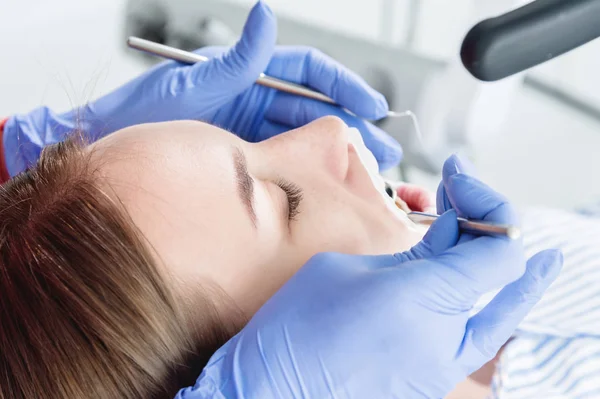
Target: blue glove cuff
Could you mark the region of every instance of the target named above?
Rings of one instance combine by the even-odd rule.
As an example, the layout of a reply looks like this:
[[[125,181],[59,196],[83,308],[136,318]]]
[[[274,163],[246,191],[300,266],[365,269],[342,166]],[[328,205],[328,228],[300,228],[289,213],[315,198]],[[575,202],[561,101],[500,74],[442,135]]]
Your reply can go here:
[[[233,381],[229,381],[232,376],[227,376],[224,380],[222,371],[225,352],[222,346],[211,358],[193,387],[188,387],[180,390],[174,399],[233,399],[234,396],[224,394],[220,389],[225,386],[227,391],[231,389],[230,385],[235,385]],[[235,395],[236,399],[239,396]]]
[[[86,131],[87,125],[78,126],[76,119],[77,112],[73,111],[58,115],[46,107],[40,107],[27,114],[23,115],[15,115],[8,119],[4,128],[3,138],[4,154],[8,173],[12,177],[32,166],[36,163],[44,147],[62,141],[69,134],[77,128]]]

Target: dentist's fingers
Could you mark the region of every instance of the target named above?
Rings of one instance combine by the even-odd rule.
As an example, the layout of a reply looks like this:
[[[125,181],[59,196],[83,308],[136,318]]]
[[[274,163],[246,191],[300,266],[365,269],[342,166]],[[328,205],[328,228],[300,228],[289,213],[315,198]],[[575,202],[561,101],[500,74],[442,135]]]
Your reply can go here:
[[[464,174],[455,174],[448,178],[446,185],[446,189],[449,200],[459,216],[463,216],[470,219],[479,220],[503,224],[518,224],[518,215],[515,208],[508,202],[506,198],[475,178]]]
[[[269,65],[266,73],[272,76],[310,87],[332,98],[339,104],[366,119],[379,119],[385,116],[388,110],[388,105],[384,96],[372,88],[359,76],[335,60],[314,48],[298,46],[280,46],[276,49],[273,59]]]
[[[277,123],[271,121],[265,120],[261,125],[258,131],[256,141],[262,141],[269,138],[273,137],[286,132],[293,129],[288,126]]]
[[[539,301],[544,293],[559,274],[563,263],[562,253],[557,250],[549,250],[538,253],[527,262],[527,268],[525,273],[521,278],[502,289],[490,303],[468,321],[465,336],[461,350],[460,356],[475,362],[466,366],[472,369],[494,357],[498,351],[508,340],[529,312]]]
[[[442,171],[442,180],[438,187],[436,199],[437,201],[437,208],[439,215],[450,209],[452,205],[449,200],[446,192],[445,185],[450,177],[457,173],[461,173],[473,176],[476,176],[476,171],[474,165],[467,159],[454,154],[453,154],[444,163]],[[462,216],[460,212],[458,216]]]
[[[402,253],[395,254],[394,257],[400,262],[405,262],[420,259],[426,259],[440,254],[456,245],[459,237],[459,232],[458,223],[456,217],[456,211],[450,210],[438,218],[432,225],[426,234],[422,241],[409,250]]]
[[[460,166],[460,158],[456,155],[451,155],[445,162],[442,169],[442,180],[439,184],[436,197],[438,214],[442,214],[450,209],[452,209],[452,205],[449,200],[446,192],[445,185],[449,177],[457,173],[461,173]]]
[[[520,277],[525,269],[525,257],[523,248],[520,240],[511,240],[505,237],[480,236],[464,240],[463,234],[457,245],[435,258],[445,266],[449,274],[443,278],[452,279],[457,287],[468,287],[462,296],[468,302],[474,303],[480,295],[504,286]],[[447,189],[449,198],[454,208],[461,211],[468,218],[503,224],[517,224],[517,213],[513,206],[507,202],[504,197],[476,179],[462,174],[455,174],[448,179]]]
[[[348,126],[355,127],[360,131],[366,146],[372,151],[382,171],[398,164],[402,157],[402,149],[399,143],[388,134],[379,128],[363,119],[352,115],[338,107],[315,100],[309,99],[286,93],[278,92],[265,115],[266,119],[277,124],[290,126],[290,129],[302,126],[324,116],[332,115],[340,117]],[[267,138],[262,136],[262,131],[258,140],[263,140]]]
[[[274,14],[265,2],[259,1],[252,9],[246,21],[241,38],[231,49],[212,58],[206,62],[197,63],[191,66],[188,77],[191,84],[198,84],[205,94],[214,92],[216,96],[224,92],[223,87],[227,88],[225,95],[230,97],[247,89],[253,85],[257,78],[267,67],[274,52],[277,34],[277,23]],[[204,51],[202,49],[198,52],[209,54],[210,50]],[[188,84],[186,81],[179,84]],[[218,51],[217,47],[213,51]]]
[[[444,182],[442,180],[438,186],[436,194],[436,206],[438,214],[442,214],[448,210],[452,209],[452,205],[449,200],[444,186]]]
[[[525,270],[525,257],[522,245],[518,241],[514,241],[501,237],[478,237],[468,241],[459,243],[433,259],[440,267],[434,272],[440,279],[455,288],[456,293],[453,297],[457,300],[456,307],[467,308],[473,306],[482,295],[506,286],[521,277]]]

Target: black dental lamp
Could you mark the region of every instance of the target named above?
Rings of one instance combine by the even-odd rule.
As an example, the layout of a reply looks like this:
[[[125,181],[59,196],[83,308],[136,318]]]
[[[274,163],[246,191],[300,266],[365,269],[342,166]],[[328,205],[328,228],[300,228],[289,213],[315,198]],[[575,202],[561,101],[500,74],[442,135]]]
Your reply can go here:
[[[482,21],[473,27],[466,36],[463,42],[460,55],[464,66],[475,78],[484,81],[496,81],[523,71],[547,61],[600,37],[600,0],[536,0],[502,15]]]

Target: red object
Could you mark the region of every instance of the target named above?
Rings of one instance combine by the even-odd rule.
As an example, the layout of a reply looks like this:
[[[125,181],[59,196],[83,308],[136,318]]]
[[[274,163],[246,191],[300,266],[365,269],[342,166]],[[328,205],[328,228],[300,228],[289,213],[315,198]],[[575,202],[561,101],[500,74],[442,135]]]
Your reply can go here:
[[[403,200],[411,211],[426,212],[429,208],[434,206],[432,199],[428,191],[421,187],[417,185],[408,183],[405,183],[397,188],[397,193],[399,197]]]
[[[0,184],[4,183],[10,179],[7,169],[4,154],[3,139],[4,127],[8,119],[9,118],[7,118],[0,120]]]

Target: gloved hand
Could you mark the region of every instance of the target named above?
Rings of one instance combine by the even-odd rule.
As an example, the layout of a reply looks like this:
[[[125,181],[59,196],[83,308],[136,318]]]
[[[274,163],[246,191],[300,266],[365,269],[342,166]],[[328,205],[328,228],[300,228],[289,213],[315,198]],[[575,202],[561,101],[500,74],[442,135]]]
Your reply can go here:
[[[13,176],[35,162],[44,146],[63,140],[68,133],[80,126],[94,140],[124,127],[142,123],[184,119],[202,120],[223,127],[250,141],[258,141],[305,124],[324,115],[336,115],[342,117],[348,125],[357,127],[363,135],[366,144],[375,155],[382,170],[399,163],[402,153],[398,143],[377,127],[332,105],[288,94],[254,84],[260,73],[264,71],[272,76],[309,86],[329,96],[360,117],[375,120],[385,116],[388,108],[385,98],[366,84],[362,79],[338,63],[316,50],[304,47],[275,46],[277,31],[275,17],[266,4],[258,2],[251,11],[239,42],[231,49],[212,47],[200,49],[197,53],[210,57],[210,61],[191,66],[173,62],[162,63],[115,91],[81,109],[57,115],[44,106],[28,114],[16,116],[10,119],[5,127],[4,142],[8,171]]]
[[[444,175],[443,186],[452,208],[436,221],[422,242],[407,252],[386,256],[352,256],[330,253],[316,255],[259,310],[246,327],[215,353],[194,387],[179,391],[179,399],[218,398],[443,398],[458,383],[493,357],[558,274],[562,263],[561,253],[554,251],[542,252],[526,262],[521,242],[496,237],[476,237],[459,234],[456,213],[473,218],[502,223],[515,223],[515,210],[505,199],[472,177],[457,173],[454,159],[450,159],[445,168],[454,172]],[[481,294],[499,287],[504,287],[492,302],[477,315],[470,317],[469,311]]]

